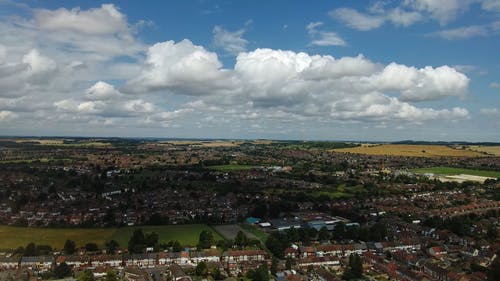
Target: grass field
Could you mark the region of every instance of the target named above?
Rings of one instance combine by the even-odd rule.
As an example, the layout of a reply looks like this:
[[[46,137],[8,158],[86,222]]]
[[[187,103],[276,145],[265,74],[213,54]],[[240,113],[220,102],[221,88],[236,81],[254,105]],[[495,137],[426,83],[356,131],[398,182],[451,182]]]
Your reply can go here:
[[[225,165],[211,166],[207,168],[219,171],[237,171],[254,169],[259,167],[261,166],[251,165],[244,165],[233,164],[229,165]]]
[[[26,245],[31,242],[38,244],[47,244],[57,249],[61,249],[67,239],[75,241],[77,246],[82,246],[90,242],[103,246],[106,241],[113,239],[119,242],[121,247],[126,247],[129,239],[135,228],[142,228],[144,232],[155,232],[159,234],[160,242],[167,242],[173,240],[177,240],[184,245],[196,245],[201,231],[206,230],[211,230],[217,241],[223,238],[207,225],[197,224],[192,225],[177,225],[155,226],[130,227],[118,228],[84,229],[58,229],[0,226],[0,249],[11,249]]]
[[[468,146],[468,149],[473,151],[482,152],[493,155],[498,156],[500,156],[500,146]]]
[[[268,235],[267,233],[263,231],[252,225],[246,224],[248,223],[244,223],[240,225],[241,227],[247,235],[247,237],[249,233],[256,237],[261,243],[262,248],[266,251],[269,252],[270,252],[265,243],[267,239]]]
[[[439,167],[423,168],[411,170],[414,172],[423,174],[424,173],[432,173],[438,175],[457,175],[462,174],[478,176],[487,177],[500,177],[500,172],[480,170],[466,169],[447,167],[443,167]]]
[[[78,147],[104,147],[111,146],[111,143],[107,142],[95,141],[91,141],[75,142],[65,143],[65,140],[61,139],[20,139],[16,140],[12,140],[18,143],[26,143],[30,142],[30,143],[34,142],[39,144],[37,145],[48,146],[57,146]]]
[[[259,239],[263,244],[267,240],[268,234],[265,232],[252,225],[250,225],[246,223],[240,225],[242,229],[243,229],[247,232],[252,234]]]
[[[403,156],[428,157],[437,157],[441,156],[456,157],[474,157],[485,156],[479,152],[463,149],[456,149],[442,145],[417,145],[395,144],[381,144],[379,145],[363,145],[358,147],[338,149],[334,149],[333,152],[355,153],[359,154],[376,155]]]
[[[6,160],[2,160],[1,159],[0,164],[7,164],[24,163],[28,164],[33,162],[38,161],[41,163],[48,163],[51,161],[73,161],[73,159],[65,158],[58,159],[52,158],[51,159],[47,158],[40,158],[38,159],[24,159]]]
[[[209,141],[191,140],[176,140],[172,141],[163,141],[159,143],[166,143],[174,145],[180,145],[184,146],[188,145],[192,146],[213,147],[235,147],[240,145],[244,142],[242,141],[218,140]]]

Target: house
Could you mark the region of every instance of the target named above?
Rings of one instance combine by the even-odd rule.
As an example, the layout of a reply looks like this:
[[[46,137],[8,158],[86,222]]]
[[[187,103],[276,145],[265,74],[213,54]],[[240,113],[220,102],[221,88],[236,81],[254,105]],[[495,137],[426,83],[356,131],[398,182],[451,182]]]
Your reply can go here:
[[[445,269],[432,262],[429,261],[425,263],[424,262],[423,269],[424,274],[430,277],[435,280],[446,281],[448,281],[448,270]]]
[[[318,257],[319,256],[335,256],[339,257],[342,256],[343,251],[342,246],[343,245],[335,244],[330,244],[326,245],[320,245],[316,247]]]
[[[302,246],[299,248],[300,256],[304,258],[309,257],[315,256],[315,251],[313,247],[307,246]]]
[[[27,268],[36,271],[42,272],[46,272],[51,270],[55,263],[55,260],[53,256],[24,256],[21,258],[20,267],[23,268]]]
[[[126,267],[123,272],[124,280],[127,281],[148,281],[150,280],[150,276],[146,272],[142,270],[137,267]]]
[[[64,262],[68,265],[72,267],[74,269],[81,269],[86,267],[89,266],[90,262],[90,258],[88,256],[84,256],[76,255],[67,256],[61,255],[63,256],[58,256],[56,259],[56,264],[59,265]]]
[[[11,256],[7,257],[3,256],[1,257],[0,258],[0,270],[5,270],[16,269],[20,266],[19,265],[20,258],[15,256]]]
[[[121,256],[119,255],[109,255],[103,254],[105,255],[99,255],[91,256],[91,260],[90,262],[93,268],[94,267],[106,266],[109,267],[120,267],[123,265],[123,261]]]
[[[168,280],[177,281],[192,281],[191,277],[186,274],[180,266],[176,264],[172,264],[167,271]]]
[[[182,251],[184,252],[172,252],[174,253],[168,252],[170,253],[163,252],[159,253],[157,258],[158,260],[158,264],[161,265],[167,265],[175,263],[175,264],[184,265],[189,263],[190,261],[190,257],[188,252]]]
[[[112,267],[102,266],[98,266],[92,270],[94,277],[99,279],[100,278],[104,278],[107,274],[107,273],[111,268]]]
[[[285,252],[285,257],[290,258],[297,258],[299,254],[298,249],[293,247],[289,247],[285,249],[284,254]]]
[[[160,265],[164,265],[171,264],[173,263],[173,254],[175,253],[160,252],[157,257],[159,266]]]
[[[191,263],[196,264],[197,264],[202,261],[205,262],[219,262],[220,258],[217,250],[213,249],[211,250],[190,252],[190,259]]]
[[[444,255],[448,254],[447,253],[446,249],[444,249],[444,247],[439,246],[435,246],[430,248],[429,248],[427,252],[431,256],[439,259],[440,258]]]
[[[125,266],[136,266],[140,268],[148,268],[153,267],[155,266],[157,262],[157,258],[156,254],[152,253],[148,253],[146,254],[134,254],[128,255],[124,257],[124,262]]]
[[[221,261],[224,262],[231,262],[252,261],[262,261],[266,260],[266,256],[267,256],[265,252],[261,250],[238,250],[236,251],[227,251],[222,254]]]
[[[340,259],[336,257],[331,256],[329,257],[310,257],[299,259],[297,262],[299,267],[306,267],[312,266],[316,267],[321,266],[333,266],[340,265]]]

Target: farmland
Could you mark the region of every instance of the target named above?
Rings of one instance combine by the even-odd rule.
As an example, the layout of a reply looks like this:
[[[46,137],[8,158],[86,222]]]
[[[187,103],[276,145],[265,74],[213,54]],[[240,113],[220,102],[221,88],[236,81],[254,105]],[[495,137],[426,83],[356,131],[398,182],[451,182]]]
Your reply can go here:
[[[261,166],[249,165],[244,165],[232,164],[230,165],[224,165],[210,166],[209,168],[213,170],[222,171],[234,171],[249,170],[254,169],[259,167]]]
[[[468,149],[474,151],[479,152],[486,153],[491,155],[500,156],[500,146],[468,146]]]
[[[54,146],[75,147],[108,147],[112,144],[108,142],[96,141],[79,141],[60,139],[15,139],[14,142],[22,144],[27,143],[33,143],[38,145],[47,146]]]
[[[377,155],[400,156],[427,157],[479,157],[484,155],[478,152],[464,149],[456,149],[443,145],[430,145],[386,144],[378,144],[366,145],[350,148],[334,149],[333,152],[354,153],[358,154]]]
[[[456,168],[439,166],[439,167],[424,168],[416,169],[412,170],[413,172],[422,174],[425,173],[432,173],[438,175],[458,175],[462,174],[467,175],[471,175],[485,177],[494,177],[499,178],[500,176],[500,172],[494,171],[479,170],[467,169]]]
[[[102,247],[106,241],[113,239],[117,241],[121,247],[126,247],[129,239],[135,229],[140,228],[145,232],[155,232],[159,234],[160,242],[167,242],[173,240],[177,240],[184,245],[196,245],[199,237],[199,233],[204,230],[211,230],[218,241],[223,238],[206,225],[198,224],[192,224],[190,225],[143,226],[139,227],[109,228],[83,229],[61,228],[32,228],[22,227],[0,226],[0,249],[15,248],[26,245],[31,242],[39,244],[47,244],[57,249],[61,249],[67,239],[75,241],[77,246],[82,246],[88,243],[95,243]]]

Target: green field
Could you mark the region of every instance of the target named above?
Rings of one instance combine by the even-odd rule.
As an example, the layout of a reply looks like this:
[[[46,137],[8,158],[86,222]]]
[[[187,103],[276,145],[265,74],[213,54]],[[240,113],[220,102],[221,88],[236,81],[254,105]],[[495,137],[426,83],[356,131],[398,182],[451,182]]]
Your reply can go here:
[[[240,226],[244,231],[252,234],[256,236],[261,243],[262,248],[268,252],[269,252],[268,248],[267,248],[265,243],[269,235],[265,232],[258,228],[252,225],[245,223],[241,224],[240,225]]]
[[[61,229],[0,226],[0,249],[13,249],[21,246],[25,246],[31,242],[38,244],[50,245],[57,249],[61,249],[67,239],[75,241],[77,246],[82,246],[90,242],[103,246],[106,241],[113,239],[119,242],[120,247],[126,247],[129,239],[135,228],[142,228],[144,232],[155,232],[159,234],[160,242],[167,242],[173,240],[177,240],[183,245],[196,245],[201,231],[206,230],[212,231],[217,241],[223,238],[218,234],[209,226],[200,224],[194,224],[192,225],[177,225],[155,226],[128,227],[118,228],[80,229],[65,228]]]
[[[268,234],[265,232],[252,225],[246,224],[248,223],[244,223],[240,225],[242,229],[254,235],[263,243],[267,240]]]
[[[233,164],[229,165],[224,165],[210,166],[207,168],[219,171],[237,171],[254,169],[259,167],[261,166],[251,165],[242,165]]]
[[[499,178],[500,176],[500,172],[492,171],[481,170],[467,169],[447,167],[438,166],[440,167],[435,167],[415,169],[411,170],[412,172],[421,174],[426,173],[431,173],[439,175],[457,175],[462,174],[478,176]]]
[[[11,164],[24,163],[29,164],[38,161],[41,163],[48,163],[52,161],[71,161],[74,159],[64,158],[59,159],[51,158],[52,159],[46,158],[41,158],[37,159],[24,159],[8,160],[4,160],[0,161],[0,164]]]

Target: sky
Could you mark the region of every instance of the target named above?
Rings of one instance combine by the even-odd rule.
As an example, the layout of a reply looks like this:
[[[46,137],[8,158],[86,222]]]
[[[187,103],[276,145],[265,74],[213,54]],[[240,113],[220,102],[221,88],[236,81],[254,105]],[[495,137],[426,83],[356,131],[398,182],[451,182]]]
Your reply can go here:
[[[500,0],[455,0],[289,1],[285,0],[227,1],[196,0],[178,1],[24,1],[0,0],[0,135],[197,138],[338,140],[371,141],[421,140],[434,141],[500,141]]]

